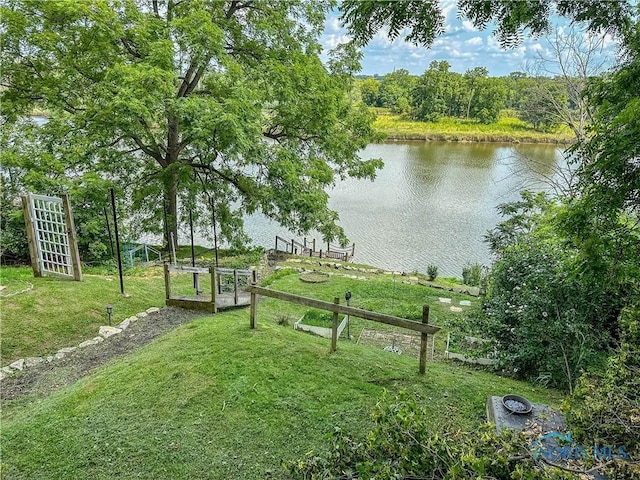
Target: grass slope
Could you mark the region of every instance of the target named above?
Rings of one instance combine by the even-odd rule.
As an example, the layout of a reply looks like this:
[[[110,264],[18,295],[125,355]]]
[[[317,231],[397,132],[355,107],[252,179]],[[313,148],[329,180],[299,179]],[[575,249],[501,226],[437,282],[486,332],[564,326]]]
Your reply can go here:
[[[370,425],[367,413],[384,390],[417,392],[432,409],[434,424],[454,423],[466,427],[483,418],[486,395],[513,392],[525,393],[531,400],[555,403],[560,399],[551,392],[453,364],[429,363],[426,376],[417,376],[417,360],[342,341],[337,352],[330,356],[328,341],[265,320],[270,308],[261,304],[259,330],[249,330],[247,310],[240,310],[203,318],[177,329],[130,356],[107,365],[94,374],[36,404],[11,404],[4,406],[2,432],[2,479],[114,478],[285,478],[281,461],[295,459],[321,445],[322,436],[337,426],[360,433]]]
[[[27,397],[2,405],[2,479],[167,478],[219,479],[226,478],[286,478],[281,462],[298,459],[311,449],[323,449],[323,436],[337,427],[359,434],[371,427],[368,413],[385,389],[392,392],[407,391],[418,394],[431,409],[434,425],[450,424],[471,428],[485,417],[486,396],[518,392],[535,401],[558,404],[559,394],[452,363],[429,363],[424,378],[417,375],[419,361],[341,339],[336,353],[329,355],[329,341],[277,324],[284,318],[296,319],[306,308],[263,298],[258,309],[258,330],[250,330],[248,309],[226,312],[193,321],[174,330],[131,355],[105,365],[89,376],[41,401]],[[423,302],[433,304],[433,324],[451,314],[436,298],[444,293],[415,285],[406,285],[382,275],[366,281],[334,276],[327,283],[308,285],[286,271],[275,274],[270,287],[330,300],[348,289],[353,292],[352,305],[414,318],[419,315]],[[364,320],[352,320],[352,335],[365,326]],[[456,301],[464,296],[448,293]],[[84,286],[71,282],[80,291]]]
[[[113,304],[112,325],[116,324],[128,317],[153,306],[163,306],[165,293],[160,270],[136,270],[124,278],[126,297],[120,294],[118,275],[84,275],[81,283],[57,277],[46,277],[34,278],[31,269],[26,267],[1,267],[0,284],[7,287],[2,291],[0,325],[2,340],[0,350],[0,364],[4,366],[19,358],[51,355],[60,348],[72,346],[97,335],[99,326],[107,324],[106,304]],[[28,289],[23,293],[7,296]]]

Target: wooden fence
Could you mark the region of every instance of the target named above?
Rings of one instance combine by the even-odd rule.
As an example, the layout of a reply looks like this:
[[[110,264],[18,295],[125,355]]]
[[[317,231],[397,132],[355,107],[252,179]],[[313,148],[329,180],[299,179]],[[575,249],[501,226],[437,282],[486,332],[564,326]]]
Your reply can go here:
[[[353,257],[355,253],[355,243],[346,249],[328,242],[325,244],[316,243],[315,239],[309,242],[304,237],[302,243],[294,239],[288,240],[276,235],[275,240],[275,252],[282,252],[297,255],[332,259],[344,261],[350,261]],[[322,249],[326,246],[325,250]]]
[[[342,314],[408,329],[421,333],[420,357],[419,374],[424,375],[426,368],[426,359],[428,334],[436,334],[441,328],[428,324],[429,306],[424,304],[423,309],[422,321],[418,322],[398,317],[348,306],[340,305],[340,298],[336,297],[333,303],[289,293],[278,291],[255,285],[248,285],[245,290],[251,294],[250,305],[250,326],[253,330],[257,324],[257,314],[258,296],[261,295],[332,312],[333,316],[331,347],[331,353],[337,349],[338,316]]]

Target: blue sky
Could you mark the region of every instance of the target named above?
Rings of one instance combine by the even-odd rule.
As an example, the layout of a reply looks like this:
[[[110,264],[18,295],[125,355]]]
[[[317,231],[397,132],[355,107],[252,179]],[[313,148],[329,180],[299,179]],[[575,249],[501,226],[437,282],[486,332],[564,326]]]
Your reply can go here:
[[[477,66],[484,66],[488,69],[490,76],[502,76],[517,71],[531,71],[537,57],[553,58],[548,40],[544,37],[538,38],[526,37],[520,46],[509,49],[502,49],[493,33],[492,24],[483,31],[478,30],[467,20],[458,19],[455,2],[448,0],[442,1],[445,18],[445,33],[437,39],[429,49],[413,45],[398,38],[391,43],[383,32],[379,32],[363,51],[362,74],[370,75],[377,74],[382,75],[403,68],[416,75],[422,74],[433,60],[447,60],[454,71],[461,73]],[[329,16],[321,42],[327,50],[349,39],[336,14]],[[602,49],[598,53],[598,64],[603,62],[609,67],[615,64],[617,45],[610,36],[602,38]],[[556,32],[565,33],[569,30],[568,21],[559,18],[555,20],[557,29],[551,34],[552,38]]]

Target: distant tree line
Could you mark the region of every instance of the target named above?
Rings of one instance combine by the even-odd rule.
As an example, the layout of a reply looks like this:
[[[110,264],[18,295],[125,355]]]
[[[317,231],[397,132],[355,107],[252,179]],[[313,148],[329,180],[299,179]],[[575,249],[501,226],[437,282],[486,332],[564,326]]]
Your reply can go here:
[[[490,77],[485,67],[474,67],[462,74],[452,71],[448,61],[433,61],[421,76],[413,75],[403,68],[382,76],[362,78],[358,84],[363,102],[369,106],[389,108],[393,113],[404,115],[408,118],[421,121],[436,121],[443,116],[476,120],[482,123],[491,123],[497,121],[501,110],[507,109],[514,110],[519,118],[531,124],[535,129],[544,131],[556,128],[561,124],[560,110],[570,110],[576,107],[570,99],[570,88],[567,77],[530,76],[522,72],[515,72],[503,77]]]

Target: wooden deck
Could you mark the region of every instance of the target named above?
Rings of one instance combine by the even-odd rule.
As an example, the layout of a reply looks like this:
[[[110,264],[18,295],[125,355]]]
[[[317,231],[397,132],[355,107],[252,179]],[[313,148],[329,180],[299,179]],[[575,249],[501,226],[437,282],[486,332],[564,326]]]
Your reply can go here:
[[[235,308],[242,308],[250,305],[250,294],[242,292],[238,296],[238,302],[235,304],[235,295],[231,292],[227,292],[216,295],[215,309],[212,303],[210,295],[174,295],[166,300],[166,305],[189,309],[200,310],[215,313],[215,311],[227,310]]]
[[[225,310],[249,306],[251,302],[251,295],[244,291],[239,279],[244,276],[243,284],[247,282],[246,278],[250,277],[254,283],[257,279],[256,271],[208,267],[176,266],[165,264],[164,268],[166,293],[165,300],[166,305],[215,313],[220,310]],[[198,275],[208,275],[211,280],[209,294],[204,293],[189,295],[172,293],[170,272],[180,272],[193,274],[195,284],[199,285]],[[228,283],[226,291],[221,282],[223,276],[232,278],[230,285],[233,291],[228,291]]]

